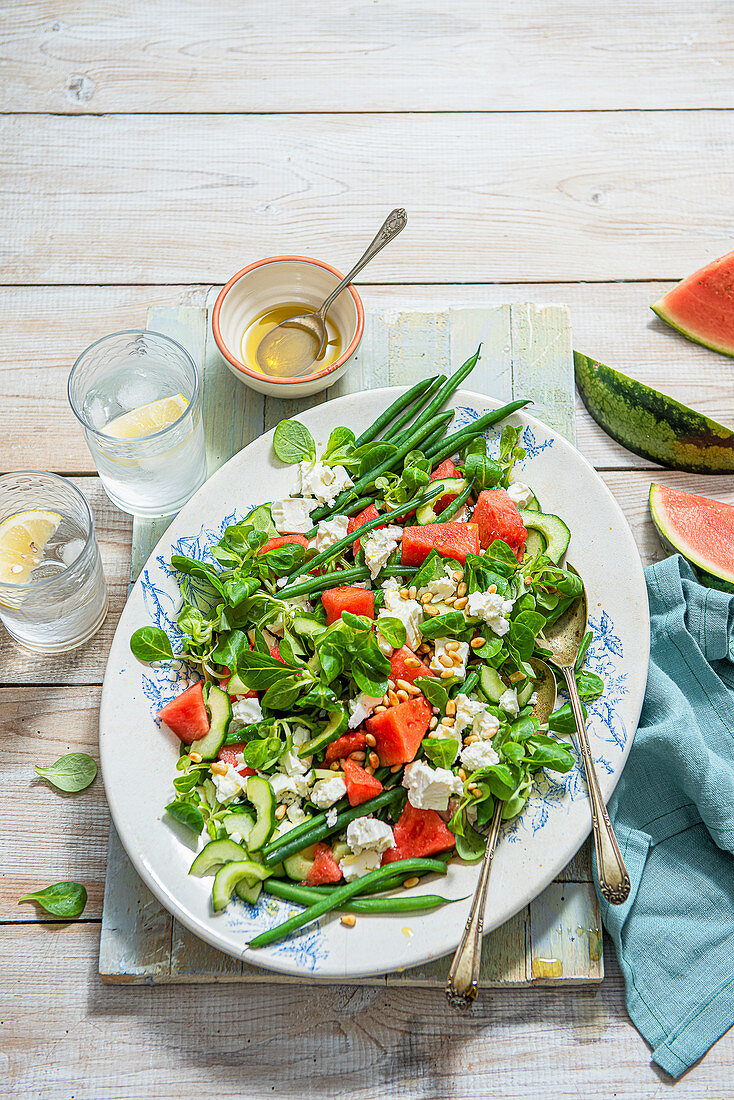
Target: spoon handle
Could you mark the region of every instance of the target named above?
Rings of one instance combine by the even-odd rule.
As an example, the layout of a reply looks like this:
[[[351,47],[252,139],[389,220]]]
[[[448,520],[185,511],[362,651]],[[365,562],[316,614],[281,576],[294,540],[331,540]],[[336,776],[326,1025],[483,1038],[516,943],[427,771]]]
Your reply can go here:
[[[317,312],[325,317],[332,303],[358,272],[379,253],[381,249],[400,233],[407,223],[407,214],[403,208],[396,208],[390,213],[375,237],[361,257],[349,272],[334,289]]]
[[[487,892],[501,819],[503,803],[497,800],[478,881],[463,934],[450,968],[445,992],[451,1007],[464,1011],[470,1007],[477,995],[481,960],[483,921]]]
[[[604,803],[590,746],[573,667],[562,669],[569,694],[578,732],[579,743],[584,763],[591,808],[593,833],[599,883],[601,893],[610,904],[621,904],[626,901],[630,891],[629,876]]]

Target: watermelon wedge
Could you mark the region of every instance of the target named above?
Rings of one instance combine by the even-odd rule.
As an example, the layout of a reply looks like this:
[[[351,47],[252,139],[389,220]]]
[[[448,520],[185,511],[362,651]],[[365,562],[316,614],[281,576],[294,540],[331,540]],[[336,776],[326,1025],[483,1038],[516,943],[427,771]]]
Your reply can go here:
[[[432,714],[432,709],[424,697],[420,695],[367,718],[366,727],[376,740],[376,750],[382,765],[392,765],[409,762],[414,758],[427,731]]]
[[[395,847],[386,851],[381,859],[383,865],[403,859],[430,856],[454,847],[455,838],[436,811],[414,808],[408,800],[394,829]]]
[[[666,323],[689,339],[727,356],[734,356],[734,252],[730,252],[695,272],[669,291],[650,307]]]
[[[652,519],[664,545],[686,558],[695,569],[704,584],[734,592],[734,506],[722,502],[688,493],[657,483],[652,483],[649,497]]]
[[[203,696],[203,681],[199,681],[187,689],[162,708],[157,715],[158,720],[165,724],[186,745],[202,738],[208,733],[210,725],[209,718]]]

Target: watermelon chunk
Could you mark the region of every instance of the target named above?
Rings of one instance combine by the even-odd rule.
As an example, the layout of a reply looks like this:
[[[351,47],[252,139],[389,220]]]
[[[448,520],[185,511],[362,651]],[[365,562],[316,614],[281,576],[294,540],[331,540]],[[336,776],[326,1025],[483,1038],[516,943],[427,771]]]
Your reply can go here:
[[[713,261],[685,279],[655,302],[651,308],[664,321],[689,339],[728,356],[734,356],[734,251]]]
[[[345,586],[325,590],[320,597],[326,612],[326,621],[329,626],[341,617],[342,613],[346,611],[356,615],[363,615],[374,619],[374,592],[360,587],[352,586]]]
[[[426,733],[432,716],[432,708],[427,702],[424,696],[420,695],[372,716],[366,720],[367,729],[376,739],[376,749],[382,765],[391,765],[410,762],[415,756]]]
[[[462,475],[457,469],[453,461],[449,458],[440,463],[431,474],[429,480],[431,482],[438,480],[451,479],[456,479],[463,480]],[[438,514],[444,510],[454,499],[454,495],[450,494],[446,494],[430,502],[434,513]]]
[[[401,563],[410,566],[421,565],[433,548],[440,554],[463,563],[469,553],[478,553],[480,547],[478,531],[475,523],[446,522],[429,524],[424,526],[409,526],[404,528],[401,551]]]
[[[415,809],[408,800],[393,831],[396,846],[383,854],[382,865],[398,860],[430,856],[454,847],[456,839],[435,810]]]
[[[203,697],[203,681],[198,681],[158,711],[157,718],[167,726],[185,744],[190,744],[206,735],[209,731],[210,723]]]
[[[221,748],[218,753],[217,759],[224,763],[233,767],[243,776],[257,775],[255,770],[241,763],[241,761],[238,766],[238,757],[245,747],[246,742],[229,744]]]
[[[339,882],[342,877],[342,871],[329,846],[320,841],[315,847],[313,855],[313,863],[305,879],[305,885],[314,886]]]
[[[277,642],[274,646],[270,647],[270,656],[273,658],[285,663],[280,653],[279,644]]]
[[[380,514],[374,504],[370,504],[369,506],[355,516],[350,517],[347,530],[347,534],[351,534],[361,526],[370,521],[379,518]],[[362,540],[358,539],[354,543],[354,552],[357,553],[360,549]]]
[[[518,560],[522,558],[527,537],[527,531],[524,525],[517,505],[504,489],[491,489],[480,492],[471,519],[478,525],[481,544],[483,548],[488,548],[495,539],[499,539],[509,545]]]
[[[401,679],[413,683],[420,676],[436,676],[437,674],[426,665],[408,646],[405,645],[393,653],[391,660],[391,666],[390,677],[394,680]],[[413,667],[406,664],[406,660],[418,661],[418,667]]]
[[[344,780],[346,785],[348,798],[351,806],[357,806],[374,797],[382,791],[383,785],[376,777],[368,772],[355,761],[347,759],[344,764]]]
[[[662,484],[652,483],[650,491],[650,508],[653,521],[665,546],[683,555],[699,573],[703,582],[726,591],[734,591],[734,505],[684,492]]]
[[[292,544],[297,544],[302,545],[305,550],[308,546],[308,540],[301,534],[294,533],[271,538],[264,545],[258,552],[261,555],[271,550],[277,549],[285,545]]]
[[[326,747],[324,758],[324,763],[329,764],[337,760],[346,758],[353,752],[360,751],[366,747],[366,738],[364,732],[360,730],[356,730],[345,734],[335,740]]]

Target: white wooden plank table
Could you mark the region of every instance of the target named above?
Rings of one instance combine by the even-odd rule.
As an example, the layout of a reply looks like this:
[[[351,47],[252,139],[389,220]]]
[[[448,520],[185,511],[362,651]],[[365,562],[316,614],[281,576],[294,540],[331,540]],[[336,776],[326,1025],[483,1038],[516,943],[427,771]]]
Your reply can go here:
[[[342,9],[324,0],[202,4],[187,0],[121,5],[105,0],[12,0],[0,11],[0,320],[0,469],[42,467],[75,476],[95,509],[111,596],[111,617],[83,654],[38,661],[0,640],[0,717],[8,765],[0,808],[2,957],[0,1059],[7,1096],[100,1099],[201,1096],[406,1097],[660,1097],[671,1082],[649,1066],[649,1050],[626,1018],[620,975],[610,949],[599,992],[492,991],[469,1018],[455,1018],[432,990],[232,985],[124,989],[100,984],[96,968],[109,819],[100,782],[76,798],[63,797],[32,780],[32,763],[75,748],[96,752],[96,711],[107,649],[125,595],[132,523],[107,503],[64,397],[67,371],[81,348],[106,331],[144,325],[148,306],[202,305],[207,286],[261,255],[301,251],[347,266],[387,209],[399,203],[410,209],[410,229],[366,271],[360,289],[368,311],[401,303],[416,310],[529,301],[569,304],[577,346],[734,424],[734,363],[669,334],[647,309],[665,285],[733,246],[734,8],[720,0],[622,0],[605,8],[589,0],[486,4],[481,0],[357,0]],[[662,555],[646,512],[650,478],[734,502],[731,480],[660,472],[607,439],[580,409],[578,443],[621,501],[646,562]],[[86,882],[90,899],[82,921],[59,927],[16,901],[27,889],[66,877]],[[674,1088],[679,1098],[729,1100],[734,1090],[734,1040],[728,1035]]]

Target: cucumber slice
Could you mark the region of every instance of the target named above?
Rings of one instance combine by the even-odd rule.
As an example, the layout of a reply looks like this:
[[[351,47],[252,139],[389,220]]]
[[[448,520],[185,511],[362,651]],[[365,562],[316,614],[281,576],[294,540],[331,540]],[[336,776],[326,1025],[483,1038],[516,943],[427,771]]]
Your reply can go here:
[[[351,853],[351,850],[345,841],[336,840],[331,846],[334,858],[338,863],[344,858]]]
[[[507,688],[496,669],[488,665],[484,665],[480,672],[480,686],[486,697],[492,702],[498,703],[502,695],[507,689]]]
[[[270,783],[264,778],[256,776],[251,776],[247,778],[246,793],[248,799],[254,807],[256,812],[256,818],[255,823],[248,837],[248,850],[252,852],[259,851],[265,844],[275,829],[275,820],[276,799]]]
[[[299,882],[303,882],[306,878],[313,864],[313,854],[315,845],[312,845],[282,861],[286,873],[290,879]]]
[[[238,897],[249,904],[254,905],[257,901],[262,890],[262,881],[257,881],[251,882],[247,879],[243,879],[235,885],[235,892]]]
[[[539,532],[547,542],[545,552],[554,563],[558,564],[568,548],[571,536],[568,526],[557,516],[526,509],[520,509],[519,513],[525,527],[529,530],[534,530]]]
[[[271,873],[270,869],[247,859],[228,863],[215,874],[212,896],[213,907],[215,911],[220,911],[226,907],[238,883],[245,879],[253,881],[261,881],[268,877]]]
[[[339,710],[332,713],[326,725],[322,731],[299,747],[298,757],[309,756],[318,753],[330,743],[335,740],[346,730],[348,722],[348,715],[346,710]]]
[[[306,637],[313,638],[325,632],[327,628],[326,624],[313,617],[304,615],[300,616],[296,615],[292,621],[292,629],[295,633]]]
[[[517,691],[518,704],[520,708],[526,705],[529,701],[535,689],[535,682],[528,678],[524,684]]]
[[[538,530],[530,529],[526,541],[523,561],[529,561],[546,551],[547,544],[545,538]]]
[[[540,504],[536,496],[534,494],[525,506],[527,510],[537,511],[535,512],[541,511]]]
[[[243,847],[230,839],[223,839],[209,842],[196,857],[191,866],[189,874],[200,876],[206,875],[214,868],[233,861],[241,861],[247,858],[247,853]]]
[[[210,717],[210,729],[204,737],[192,743],[188,748],[189,752],[197,752],[203,760],[211,760],[215,759],[224,742],[227,731],[232,718],[232,710],[229,694],[217,686],[209,685],[206,693],[205,700]]]
[[[247,694],[250,690],[243,682],[240,678],[237,672],[233,673],[228,682],[227,689],[229,694]]]
[[[443,479],[437,479],[429,483],[431,490],[439,486],[443,489],[443,494],[437,494],[435,499],[440,499],[441,496],[450,495],[454,498],[460,495],[467,487],[467,482],[465,479],[453,478],[447,478]],[[417,509],[416,513],[416,517],[418,524],[423,525],[432,523],[439,517],[434,510],[432,503],[428,502]]]
[[[226,815],[222,820],[222,825],[229,835],[236,834],[242,837],[242,843],[247,847],[247,842],[252,829],[255,823],[255,818],[250,814],[239,810]]]

